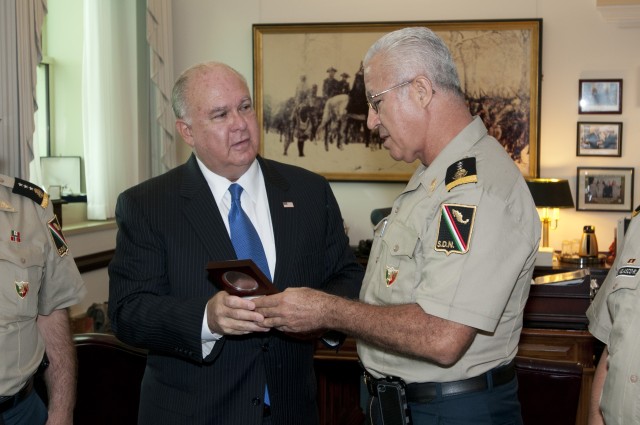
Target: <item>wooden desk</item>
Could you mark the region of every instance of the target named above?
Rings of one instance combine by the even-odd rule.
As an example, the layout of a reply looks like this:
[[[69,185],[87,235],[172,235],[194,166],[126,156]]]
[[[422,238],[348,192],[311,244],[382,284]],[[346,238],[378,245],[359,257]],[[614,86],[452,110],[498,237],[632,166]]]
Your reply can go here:
[[[360,404],[360,387],[362,370],[358,362],[355,339],[347,338],[342,348],[337,352],[318,344],[315,355],[316,373],[318,384],[318,402],[320,413],[320,424],[325,425],[360,425],[364,416]],[[538,329],[524,328],[521,334],[518,353],[519,356],[577,363],[583,366],[583,374],[581,391],[575,425],[587,425],[589,398],[595,370],[594,359],[594,338],[585,330]]]
[[[360,385],[362,378],[362,370],[358,362],[356,342],[353,338],[347,338],[340,350],[330,349],[318,342],[314,357],[318,391],[317,399],[321,425],[361,425],[366,417],[360,406]]]

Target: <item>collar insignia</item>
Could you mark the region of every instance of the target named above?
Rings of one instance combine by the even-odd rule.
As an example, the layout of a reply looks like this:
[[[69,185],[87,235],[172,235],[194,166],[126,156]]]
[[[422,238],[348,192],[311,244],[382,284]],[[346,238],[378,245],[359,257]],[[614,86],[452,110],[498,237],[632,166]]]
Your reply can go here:
[[[10,211],[11,212],[15,211],[13,207],[10,203],[3,200],[0,200],[0,210]]]

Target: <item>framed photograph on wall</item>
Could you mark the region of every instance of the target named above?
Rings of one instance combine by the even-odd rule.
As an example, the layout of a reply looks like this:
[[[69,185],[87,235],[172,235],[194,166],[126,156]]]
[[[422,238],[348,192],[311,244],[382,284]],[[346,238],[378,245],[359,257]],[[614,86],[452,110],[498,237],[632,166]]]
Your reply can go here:
[[[473,115],[481,116],[490,134],[500,142],[526,177],[537,177],[539,135],[542,23],[541,19],[515,20],[380,22],[361,23],[253,24],[254,74],[254,97],[262,134],[261,156],[304,167],[331,180],[378,181],[408,181],[417,165],[417,161],[411,164],[393,160],[383,147],[376,131],[370,132],[366,125],[368,110],[363,79],[362,60],[370,46],[386,33],[409,26],[425,26],[437,33],[449,47],[458,70],[461,86]]]
[[[579,80],[579,114],[622,114],[622,79],[610,79],[608,80]]]
[[[622,133],[622,122],[577,122],[577,156],[606,156],[621,157]]]
[[[633,168],[577,167],[577,180],[576,209],[584,211],[604,211],[631,212],[633,208],[634,172]]]

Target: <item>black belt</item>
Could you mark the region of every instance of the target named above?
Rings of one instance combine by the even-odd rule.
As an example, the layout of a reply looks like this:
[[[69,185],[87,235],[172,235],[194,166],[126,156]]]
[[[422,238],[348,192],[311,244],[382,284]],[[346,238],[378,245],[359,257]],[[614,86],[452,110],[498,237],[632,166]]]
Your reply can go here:
[[[33,377],[31,377],[18,393],[12,396],[4,397],[0,397],[0,415],[12,408],[16,406],[30,395],[33,390]]]
[[[481,375],[471,378],[457,381],[438,383],[432,382],[407,384],[406,389],[407,402],[423,403],[427,403],[438,396],[438,387],[440,390],[440,395],[444,397],[476,392],[485,390],[489,388],[489,376],[491,376],[493,385],[495,387],[511,382],[516,375],[513,359],[509,364],[495,368]],[[374,378],[365,371],[365,381],[370,395],[376,396],[376,379]]]

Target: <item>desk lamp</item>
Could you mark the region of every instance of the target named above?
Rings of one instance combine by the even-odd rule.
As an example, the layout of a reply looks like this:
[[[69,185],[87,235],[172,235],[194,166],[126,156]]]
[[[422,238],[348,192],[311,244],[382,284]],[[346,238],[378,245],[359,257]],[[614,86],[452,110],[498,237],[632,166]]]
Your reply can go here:
[[[541,219],[543,227],[542,236],[542,244],[539,250],[536,265],[552,266],[553,249],[549,247],[549,228],[556,229],[559,218],[559,208],[573,208],[574,204],[568,181],[564,179],[538,178],[527,178],[526,181],[536,206],[541,209]]]

